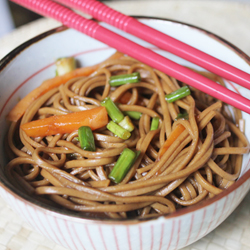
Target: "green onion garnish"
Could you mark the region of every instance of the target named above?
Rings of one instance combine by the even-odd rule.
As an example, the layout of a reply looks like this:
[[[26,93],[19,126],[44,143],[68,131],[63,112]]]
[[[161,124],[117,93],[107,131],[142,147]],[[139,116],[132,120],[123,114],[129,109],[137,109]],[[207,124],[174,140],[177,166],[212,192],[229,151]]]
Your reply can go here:
[[[107,129],[109,130],[113,133],[119,137],[124,140],[128,139],[131,135],[131,133],[130,132],[119,125],[112,121],[110,121],[107,125]]]
[[[175,91],[167,95],[165,95],[165,100],[169,103],[171,103],[183,98],[191,94],[190,89],[189,90],[188,86],[183,86],[185,87],[182,87]]]
[[[175,120],[182,119],[188,120],[189,118],[189,116],[187,112],[183,113],[179,113],[175,119]]]
[[[71,160],[76,160],[77,158],[77,156],[73,153],[69,153],[71,154],[67,154],[66,157]]]
[[[159,125],[159,117],[153,117],[152,120],[150,130],[157,130]]]
[[[63,75],[76,69],[76,61],[74,57],[65,57],[57,59],[55,63],[56,65],[56,76],[58,76]]]
[[[111,97],[108,97],[104,99],[101,103],[101,105],[105,107],[108,113],[108,114],[113,121],[117,123],[121,122],[123,120],[124,116],[123,114],[113,101],[109,98]]]
[[[125,116],[123,120],[120,122],[119,121],[119,125],[130,132],[132,132],[134,130],[134,126],[132,122],[129,117],[130,116]]]
[[[124,111],[123,114],[128,116],[133,119],[138,120],[139,120],[142,114],[141,112],[133,111]]]
[[[82,150],[83,149],[87,151],[95,151],[95,143],[93,134],[91,128],[87,126],[81,126],[78,130],[79,139]]]
[[[111,76],[109,82],[110,86],[114,87],[117,86],[123,85],[129,83],[135,83],[140,82],[141,79],[140,74],[139,72],[135,72],[131,74],[127,74],[121,75]]]
[[[109,177],[112,181],[116,183],[120,183],[124,178],[130,169],[133,165],[140,153],[139,151],[135,152],[132,150],[128,148],[125,148],[119,157],[109,176]]]

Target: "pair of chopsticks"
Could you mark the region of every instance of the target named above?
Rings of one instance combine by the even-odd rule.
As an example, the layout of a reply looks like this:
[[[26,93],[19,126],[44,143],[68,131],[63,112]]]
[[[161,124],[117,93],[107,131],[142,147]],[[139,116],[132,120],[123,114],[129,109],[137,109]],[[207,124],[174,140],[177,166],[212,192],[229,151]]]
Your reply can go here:
[[[14,2],[41,15],[53,18],[66,26],[77,30],[106,44],[116,49],[121,52],[130,56],[173,77],[210,95],[241,110],[250,114],[250,100],[247,99],[211,80],[162,56],[127,39],[103,27],[96,22],[85,18],[77,14],[68,8],[60,4],[50,0],[11,0]],[[198,50],[173,38],[151,28],[139,22],[133,18],[122,14],[95,0],[56,0],[69,7],[78,9],[87,13],[99,20],[106,22],[143,39],[159,47],[179,56],[231,81],[250,89],[250,75],[209,55]]]

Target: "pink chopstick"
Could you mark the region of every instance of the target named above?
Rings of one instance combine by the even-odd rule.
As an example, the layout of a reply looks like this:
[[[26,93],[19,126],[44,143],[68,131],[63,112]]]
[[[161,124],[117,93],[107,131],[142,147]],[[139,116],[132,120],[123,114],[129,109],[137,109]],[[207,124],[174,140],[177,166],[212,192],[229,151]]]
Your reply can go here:
[[[178,40],[152,28],[140,22],[132,17],[123,14],[117,11],[112,9],[104,4],[95,0],[55,0],[66,5],[67,6],[78,9],[89,14],[93,17],[99,20],[103,21],[112,25],[146,41],[187,60],[229,80],[249,89],[250,89],[250,74],[240,70],[224,62]]]
[[[182,66],[171,61],[166,58],[127,39],[103,27],[91,20],[85,18],[75,13],[67,8],[49,0],[12,0],[12,1],[40,14],[57,20],[69,27],[75,29],[108,45],[143,62],[144,63],[194,87],[220,100],[244,111],[250,114],[250,100],[239,95],[201,75],[194,72]]]

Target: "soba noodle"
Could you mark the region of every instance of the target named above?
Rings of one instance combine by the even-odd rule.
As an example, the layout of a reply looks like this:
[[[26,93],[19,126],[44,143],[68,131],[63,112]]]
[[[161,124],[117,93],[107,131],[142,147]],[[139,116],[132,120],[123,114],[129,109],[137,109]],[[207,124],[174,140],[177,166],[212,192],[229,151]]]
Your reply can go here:
[[[165,95],[174,91],[185,84],[178,81],[127,56],[120,59],[112,59],[101,65],[99,69],[90,76],[71,79],[65,84],[48,92],[34,102],[27,110],[21,120],[21,124],[54,115],[60,115],[98,107],[104,98],[109,97],[117,104],[127,90],[132,94],[127,104],[118,104],[121,111],[137,111],[142,113],[141,118],[133,121],[135,128],[130,138],[126,140],[121,139],[111,133],[106,127],[93,131],[97,150],[92,152],[81,149],[77,137],[78,131],[67,134],[58,134],[51,136],[33,138],[28,136],[20,128],[20,123],[12,123],[9,130],[8,137],[9,155],[12,159],[6,167],[6,175],[16,187],[26,192],[35,198],[51,205],[77,211],[82,214],[86,214],[94,216],[104,216],[117,219],[125,218],[154,216],[158,214],[169,214],[180,208],[193,205],[217,195],[230,186],[236,181],[240,174],[243,154],[248,152],[248,141],[239,127],[239,122],[243,120],[240,111],[230,107],[208,95],[191,88],[191,95],[172,103],[166,103]],[[108,177],[119,156],[125,147],[141,151],[139,156],[121,183],[115,185]],[[141,82],[128,84],[117,87],[110,87],[108,81],[111,75],[128,74],[139,71],[141,75]],[[159,160],[158,153],[165,141],[178,124],[183,125],[185,129]],[[152,117],[159,117],[159,128],[155,130],[149,130]],[[205,72],[200,73],[223,85],[223,80],[218,76]],[[187,111],[189,119],[175,119],[181,111]],[[232,115],[229,110],[234,110]]]

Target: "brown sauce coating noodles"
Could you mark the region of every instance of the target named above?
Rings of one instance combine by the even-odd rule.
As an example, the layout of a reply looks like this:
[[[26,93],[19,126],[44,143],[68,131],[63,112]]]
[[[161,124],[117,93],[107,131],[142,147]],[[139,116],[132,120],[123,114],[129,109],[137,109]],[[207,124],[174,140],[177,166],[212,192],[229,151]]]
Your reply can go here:
[[[60,115],[97,107],[104,98],[109,96],[113,101],[119,103],[119,99],[129,90],[131,97],[127,104],[120,104],[119,108],[123,111],[137,111],[142,113],[141,119],[134,121],[135,129],[129,139],[125,141],[115,136],[105,128],[94,131],[94,136],[97,149],[95,153],[83,150],[76,139],[78,135],[77,131],[67,134],[59,134],[42,138],[30,138],[19,127],[20,123],[11,123],[8,135],[8,144],[10,160],[5,170],[7,176],[17,188],[21,189],[35,198],[53,205],[76,211],[84,215],[85,213],[118,219],[130,217],[145,217],[171,213],[180,208],[193,205],[203,200],[208,199],[220,193],[234,183],[240,175],[242,160],[242,155],[249,151],[247,139],[237,126],[242,118],[240,111],[232,107],[233,115],[227,105],[201,92],[191,88],[192,95],[170,104],[165,101],[165,95],[175,90],[184,84],[129,57],[125,56],[120,59],[108,61],[89,77],[76,78],[59,87],[48,92],[34,102],[27,110],[21,120],[21,124],[26,123],[34,119],[40,119],[54,115]],[[120,184],[115,184],[110,181],[108,176],[116,162],[118,157],[126,147],[142,151],[132,167]],[[128,74],[136,71],[140,71],[142,79],[140,83],[128,84],[117,87],[110,87],[108,83],[110,75]],[[163,144],[179,123],[185,128],[159,160],[158,153]],[[150,131],[150,124],[153,117],[160,117],[159,129]],[[181,119],[175,120],[176,116],[184,109],[190,115],[188,120]],[[200,73],[223,84],[222,79],[210,73]]]

